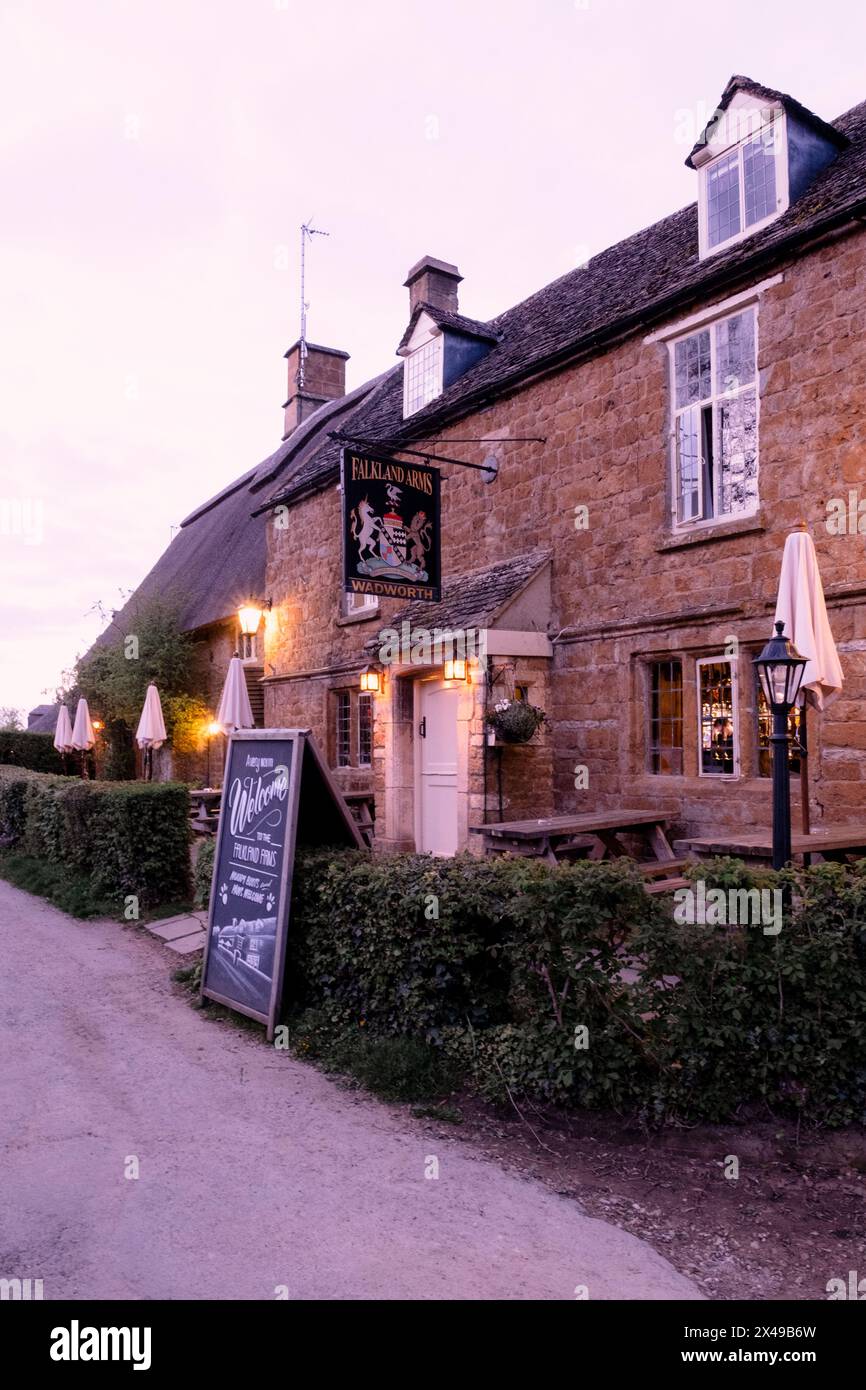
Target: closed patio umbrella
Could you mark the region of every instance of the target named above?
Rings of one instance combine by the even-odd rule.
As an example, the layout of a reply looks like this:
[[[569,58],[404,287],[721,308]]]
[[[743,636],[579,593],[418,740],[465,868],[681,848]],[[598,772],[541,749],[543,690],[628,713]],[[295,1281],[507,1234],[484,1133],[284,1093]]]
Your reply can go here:
[[[86,754],[95,744],[95,734],[90,716],[87,700],[83,696],[78,702],[70,744],[71,748],[81,753],[82,776],[87,777],[87,771]]]
[[[73,730],[69,712],[65,704],[60,704],[54,738],[54,746],[61,755],[68,753],[72,747]]]
[[[151,683],[148,687],[135,738],[138,745],[144,754],[144,770],[145,780],[152,780],[152,759],[153,749],[161,747],[167,737],[158,691],[155,684]]]
[[[226,734],[241,728],[251,728],[255,726],[245,679],[243,665],[238,657],[234,656],[230,662],[216,717],[216,721]]]
[[[809,798],[807,756],[808,752],[807,709],[809,705],[821,712],[842,688],[843,674],[828,618],[814,542],[804,527],[786,537],[774,620],[785,622],[784,633],[807,660],[801,687],[802,704],[800,729],[802,830],[805,835],[810,833]]]

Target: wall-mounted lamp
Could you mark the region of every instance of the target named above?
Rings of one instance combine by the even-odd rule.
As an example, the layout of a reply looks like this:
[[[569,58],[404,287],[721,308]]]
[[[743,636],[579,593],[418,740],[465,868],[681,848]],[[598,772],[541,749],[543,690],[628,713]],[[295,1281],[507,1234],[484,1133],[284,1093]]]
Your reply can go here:
[[[254,636],[259,629],[264,609],[271,610],[273,601],[269,597],[262,606],[251,599],[238,607],[238,616],[242,635]]]
[[[100,732],[104,726],[103,721],[96,719],[92,721],[92,726],[95,732]]]
[[[206,733],[209,738],[223,733],[223,729],[221,725],[215,721],[212,721],[207,724]]]
[[[445,681],[468,681],[468,665],[466,659],[457,658],[455,659],[446,659],[444,663],[444,677]]]
[[[370,693],[380,693],[384,686],[384,671],[379,665],[371,665],[361,672],[360,679],[360,688],[361,692]]]

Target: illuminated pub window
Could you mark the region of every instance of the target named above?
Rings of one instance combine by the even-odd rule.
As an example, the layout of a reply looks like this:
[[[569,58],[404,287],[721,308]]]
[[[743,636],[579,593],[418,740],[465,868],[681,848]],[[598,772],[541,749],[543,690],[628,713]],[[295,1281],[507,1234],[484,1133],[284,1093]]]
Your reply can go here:
[[[772,749],[771,740],[773,717],[756,674],[757,700],[758,772],[761,777],[772,777]],[[789,747],[789,764],[791,772],[800,773],[799,749],[797,743],[799,732],[801,711],[798,705],[790,711],[788,722],[788,731],[792,741]]]
[[[369,693],[359,693],[358,698],[358,765],[364,767],[369,767],[372,763],[373,726],[373,696]]]
[[[336,764],[337,768],[350,766],[351,760],[351,697],[349,691],[341,691],[336,694]]]
[[[678,660],[651,663],[649,672],[650,688],[649,769],[654,774],[677,775],[682,773],[683,747],[683,708],[682,663]]]
[[[735,775],[738,769],[734,670],[732,661],[713,658],[697,661],[699,737],[700,743],[700,775],[727,776]]]

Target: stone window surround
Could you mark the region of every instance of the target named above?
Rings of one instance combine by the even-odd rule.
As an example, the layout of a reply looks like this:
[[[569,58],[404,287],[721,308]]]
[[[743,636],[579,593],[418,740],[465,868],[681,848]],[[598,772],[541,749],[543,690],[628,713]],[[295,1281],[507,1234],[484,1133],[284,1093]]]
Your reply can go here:
[[[760,301],[765,292],[784,282],[785,273],[779,272],[742,291],[717,301],[669,323],[645,336],[643,340],[644,345],[662,344],[666,355],[666,375],[668,383],[667,464],[665,471],[665,530],[657,550],[673,549],[682,545],[723,538],[730,534],[740,534],[744,531],[764,529],[760,505],[752,512],[677,524],[674,518],[675,445],[673,387],[673,342],[734,313],[749,305],[755,306],[755,328],[756,380],[758,427],[760,420]]]
[[[340,627],[371,621],[379,617],[380,608],[378,595],[372,595],[374,602],[362,609],[351,612],[345,611],[345,594],[340,599],[340,614],[335,623]]]
[[[761,640],[746,639],[740,643],[737,656],[724,655],[724,642],[665,648],[657,650],[635,652],[632,657],[634,667],[631,684],[636,697],[633,703],[640,721],[633,731],[635,738],[632,773],[636,785],[658,795],[666,791],[698,790],[702,792],[717,784],[730,791],[732,784],[743,790],[756,790],[766,797],[768,778],[759,774],[757,707],[757,685],[750,677],[753,657],[761,650]],[[737,771],[732,775],[709,775],[701,773],[698,686],[700,661],[723,660],[732,662],[735,692],[734,730]],[[651,668],[654,662],[680,660],[682,667],[683,697],[683,773],[654,774],[648,767]]]
[[[747,303],[707,320],[702,324],[668,340],[669,370],[670,458],[671,475],[670,480],[671,527],[674,534],[754,515],[759,506],[758,486],[759,466],[760,388],[758,368],[758,305]],[[724,450],[720,419],[726,406],[750,396],[754,398],[755,447],[754,502],[739,511],[714,511],[722,491]],[[747,312],[751,312],[753,341],[753,371],[745,383],[732,390],[719,387],[716,327]],[[676,348],[682,343],[698,337],[703,332],[710,340],[709,375],[709,394],[687,408],[678,406],[676,391]],[[679,497],[678,484],[680,462],[678,444],[680,421],[698,411],[698,425],[695,436],[699,462],[697,487],[704,511],[710,506],[712,515],[678,516]],[[706,411],[710,414],[711,442],[708,450],[711,460],[718,451],[709,499],[704,498],[702,475],[706,463],[704,446],[696,441],[703,429],[702,422]]]

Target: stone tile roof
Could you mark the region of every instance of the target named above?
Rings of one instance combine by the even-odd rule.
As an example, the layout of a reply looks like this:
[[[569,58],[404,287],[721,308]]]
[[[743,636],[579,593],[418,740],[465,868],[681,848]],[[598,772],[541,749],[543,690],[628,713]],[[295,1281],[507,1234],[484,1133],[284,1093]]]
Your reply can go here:
[[[448,311],[423,302],[418,304],[412,314],[406,330],[397,348],[398,356],[410,340],[421,314],[426,313],[438,327],[494,343],[498,335],[489,325],[460,314]]]
[[[562,277],[490,322],[500,336],[497,345],[447,390],[397,430],[394,440],[424,437],[445,420],[468,412],[536,370],[580,353],[601,350],[613,337],[642,329],[672,312],[672,305],[692,303],[727,287],[734,280],[745,282],[795,250],[799,242],[866,210],[866,101],[835,122],[836,131],[850,142],[816,178],[807,192],[773,223],[729,249],[702,261],[699,257],[697,203],[690,205],[595,256],[585,266]]]
[[[834,121],[832,129],[845,146],[809,188],[778,220],[729,249],[700,261],[696,202],[594,256],[586,266],[568,273],[484,325],[498,339],[489,352],[435,400],[404,422],[402,415],[402,365],[385,375],[351,418],[358,437],[393,450],[416,439],[433,438],[440,427],[484,405],[502,393],[515,388],[531,373],[554,368],[561,362],[603,351],[611,342],[665,320],[670,315],[738,285],[750,283],[795,252],[800,243],[866,212],[866,101]],[[335,480],[339,467],[339,445],[330,440],[307,458],[303,471],[270,500],[290,500]],[[760,95],[782,98],[771,89],[749,84]]]
[[[443,585],[442,600],[437,604],[409,604],[388,619],[388,626],[398,628],[404,619],[410,621],[413,626],[446,631],[485,628],[492,624],[502,609],[522,591],[530,581],[551,560],[551,551],[540,549],[513,557],[495,565],[447,578]],[[379,645],[381,639],[378,635],[365,645],[371,650]]]

